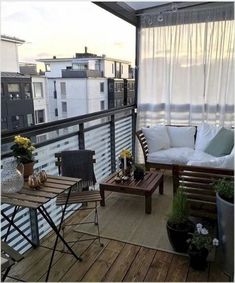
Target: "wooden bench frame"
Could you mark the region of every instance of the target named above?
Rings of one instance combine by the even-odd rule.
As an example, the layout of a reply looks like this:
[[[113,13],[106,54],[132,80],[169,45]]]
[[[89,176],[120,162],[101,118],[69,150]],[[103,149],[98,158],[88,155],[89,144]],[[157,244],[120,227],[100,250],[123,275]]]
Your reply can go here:
[[[149,152],[147,141],[142,130],[138,130],[136,133],[136,135],[139,141],[143,152],[145,163],[145,167],[148,172],[151,168],[160,169],[173,169],[173,164],[158,163],[148,162],[147,159]],[[188,127],[190,126],[178,125],[167,125],[165,126],[182,127]],[[197,131],[197,126],[191,126],[196,128],[194,139],[196,140]]]
[[[183,187],[185,193],[187,197],[191,216],[206,218],[216,220],[217,216],[216,201],[216,194],[214,186],[215,181],[219,179],[224,178],[234,181],[234,171],[232,170],[215,168],[201,167],[191,166],[173,165],[173,192],[175,193],[179,187],[179,186]]]

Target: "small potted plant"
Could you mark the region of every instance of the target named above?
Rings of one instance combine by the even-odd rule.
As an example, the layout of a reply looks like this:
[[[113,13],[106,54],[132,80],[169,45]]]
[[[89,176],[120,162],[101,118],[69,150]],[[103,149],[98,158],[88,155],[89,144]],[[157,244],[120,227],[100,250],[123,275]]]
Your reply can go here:
[[[138,164],[135,164],[134,167],[134,179],[138,181],[141,180],[145,179],[144,178],[145,171],[144,167]]]
[[[34,161],[33,150],[34,152],[35,148],[32,144],[31,140],[29,138],[18,135],[19,136],[15,136],[14,140],[14,144],[11,147],[11,148],[13,152],[13,156],[17,158],[18,163],[22,163],[24,166],[24,177],[26,178],[33,173],[33,169]]]
[[[188,252],[190,259],[190,265],[193,269],[198,270],[204,270],[207,266],[207,257],[213,246],[217,246],[220,244],[219,243],[218,239],[214,238],[214,239],[210,236],[207,229],[200,223],[198,223],[195,230],[193,234],[189,233],[191,237],[186,241],[189,243],[189,247]]]
[[[194,225],[189,219],[189,210],[187,204],[187,198],[184,193],[182,187],[179,187],[173,199],[172,211],[171,212],[168,219],[167,224],[167,231],[169,239],[170,242],[174,250],[178,252],[187,252],[188,246],[189,245],[187,241],[189,233],[194,231]]]
[[[215,182],[216,197],[217,211],[218,231],[220,243],[221,250],[222,252],[221,256],[221,260],[223,264],[223,268],[225,272],[229,273],[231,275],[234,271],[234,183],[232,177],[231,179],[221,178]]]

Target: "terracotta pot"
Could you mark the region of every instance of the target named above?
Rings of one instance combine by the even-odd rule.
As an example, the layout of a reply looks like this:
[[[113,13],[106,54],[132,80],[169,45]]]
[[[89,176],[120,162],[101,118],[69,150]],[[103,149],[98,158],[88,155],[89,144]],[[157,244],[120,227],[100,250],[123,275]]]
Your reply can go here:
[[[32,162],[24,164],[24,179],[28,179],[29,176],[33,174],[33,170],[34,162]]]

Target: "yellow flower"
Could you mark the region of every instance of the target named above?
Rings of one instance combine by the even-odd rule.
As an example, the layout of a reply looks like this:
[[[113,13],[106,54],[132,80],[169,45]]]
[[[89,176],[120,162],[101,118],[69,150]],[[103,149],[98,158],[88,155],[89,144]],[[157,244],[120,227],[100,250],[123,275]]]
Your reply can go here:
[[[122,150],[120,154],[121,159],[122,158],[126,157],[127,158],[131,158],[132,156],[131,152],[129,150],[125,149],[126,150]]]
[[[22,137],[19,135],[17,136],[15,136],[15,138],[14,142],[24,147],[24,148],[28,148],[27,147],[30,142],[31,141],[27,138]]]

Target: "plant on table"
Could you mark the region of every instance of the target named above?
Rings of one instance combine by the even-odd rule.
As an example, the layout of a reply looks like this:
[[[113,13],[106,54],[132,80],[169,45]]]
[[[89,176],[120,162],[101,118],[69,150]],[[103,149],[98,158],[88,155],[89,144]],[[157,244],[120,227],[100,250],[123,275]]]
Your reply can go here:
[[[122,169],[124,177],[125,176],[130,176],[132,170],[133,160],[132,154],[130,150],[126,149],[125,149],[121,151],[119,158],[120,163],[119,165],[120,169]]]
[[[29,138],[20,136],[21,135],[17,135],[14,139],[14,143],[11,147],[11,148],[13,152],[13,156],[16,157],[17,161],[20,163],[26,164],[29,163],[34,162],[34,159],[33,152],[35,149],[35,148],[32,144],[31,140]]]

